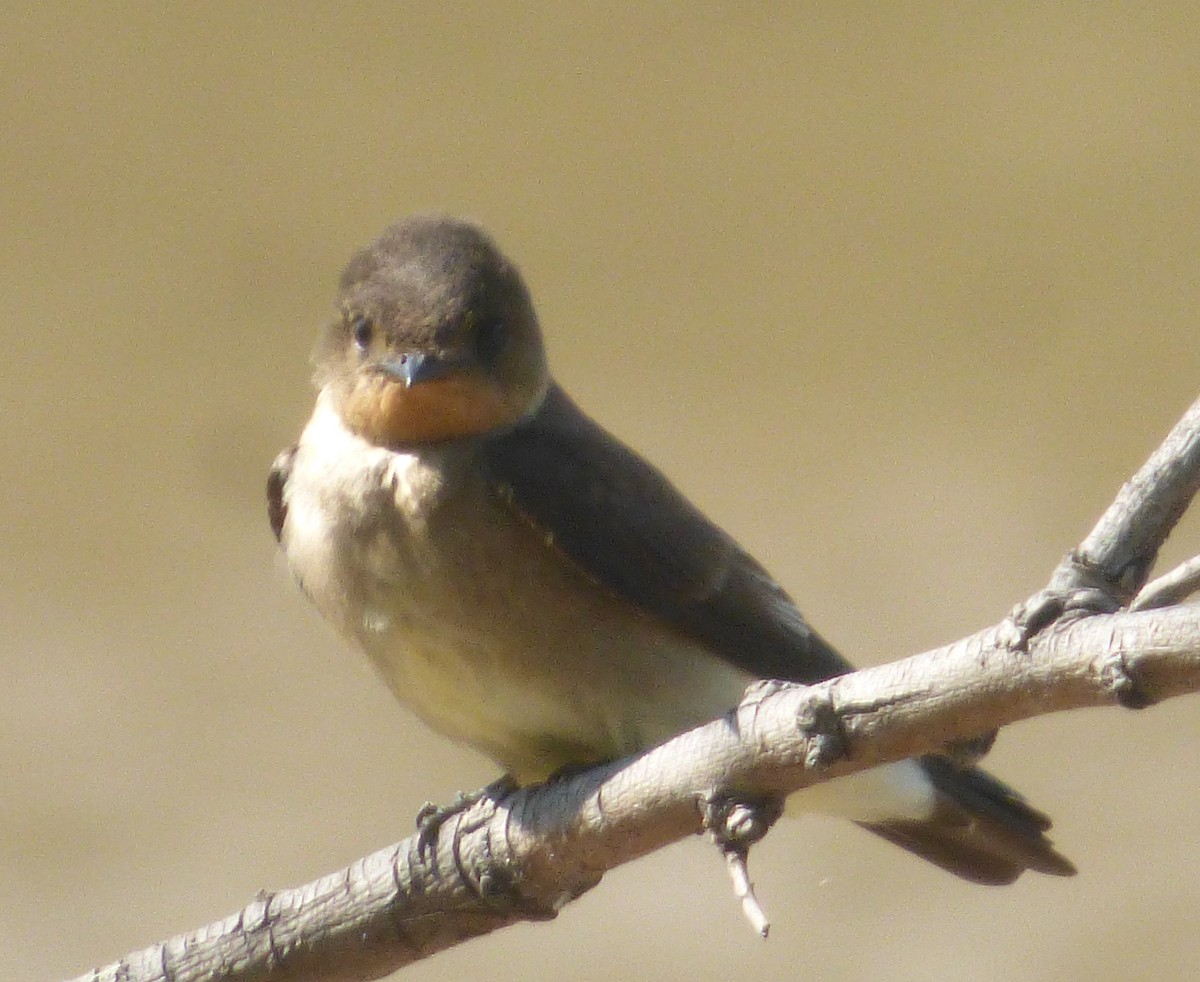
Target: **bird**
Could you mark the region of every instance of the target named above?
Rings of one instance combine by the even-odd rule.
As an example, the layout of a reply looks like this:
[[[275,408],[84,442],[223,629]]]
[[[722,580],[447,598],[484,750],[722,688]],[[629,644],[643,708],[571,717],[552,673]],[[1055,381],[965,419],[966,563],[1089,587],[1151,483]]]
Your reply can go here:
[[[395,696],[433,729],[490,757],[521,786],[634,755],[730,711],[748,685],[762,678],[814,684],[854,669],[809,623],[767,570],[687,499],[663,473],[587,416],[552,378],[535,307],[522,275],[479,224],[449,215],[429,214],[401,219],[353,257],[341,276],[335,312],[314,350],[316,406],[298,441],[275,460],[267,484],[270,525],[303,592],[344,637],[363,651]],[[816,784],[790,797],[787,810],[814,811],[846,818],[961,878],[983,884],[1009,884],[1027,869],[1062,877],[1076,871],[1048,840],[1049,818],[973,762],[947,752],[906,760]]]

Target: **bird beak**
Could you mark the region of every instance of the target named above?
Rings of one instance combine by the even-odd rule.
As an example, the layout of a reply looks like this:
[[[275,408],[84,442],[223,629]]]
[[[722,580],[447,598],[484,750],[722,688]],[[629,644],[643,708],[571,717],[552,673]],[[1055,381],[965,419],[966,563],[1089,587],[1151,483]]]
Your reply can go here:
[[[452,357],[428,353],[408,353],[398,356],[390,355],[378,363],[376,367],[379,372],[402,382],[406,388],[459,372],[466,367],[465,360]]]
[[[429,444],[484,434],[510,421],[511,410],[505,402],[502,389],[470,354],[411,352],[389,352],[366,365],[346,395],[340,411],[351,429],[382,446],[397,447]]]

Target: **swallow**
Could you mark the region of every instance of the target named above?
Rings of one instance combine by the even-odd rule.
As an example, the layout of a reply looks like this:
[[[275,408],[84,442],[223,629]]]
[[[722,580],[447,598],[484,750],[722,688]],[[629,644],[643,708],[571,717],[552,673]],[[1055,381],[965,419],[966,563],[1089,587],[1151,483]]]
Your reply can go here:
[[[814,683],[851,671],[853,667],[808,624],[790,598],[761,565],[687,500],[662,473],[584,414],[551,378],[534,304],[520,273],[478,225],[451,217],[425,216],[399,221],[352,259],[341,277],[338,312],[316,348],[316,407],[297,444],[278,456],[267,483],[270,525],[302,590],[339,632],[363,650],[395,695],[432,728],[491,757],[521,785],[637,753],[730,711],[749,683],[762,678]],[[826,782],[793,795],[788,808],[840,815],[968,881],[1007,884],[1026,870],[1069,876],[1075,869],[1048,841],[1049,819],[1006,785],[959,756],[932,754]]]

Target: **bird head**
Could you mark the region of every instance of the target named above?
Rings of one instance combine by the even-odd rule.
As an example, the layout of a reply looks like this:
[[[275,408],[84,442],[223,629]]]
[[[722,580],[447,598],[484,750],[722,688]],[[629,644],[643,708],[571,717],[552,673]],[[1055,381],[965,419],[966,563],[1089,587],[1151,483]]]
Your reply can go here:
[[[350,261],[340,281],[340,316],[328,326],[315,355],[318,385],[330,391],[343,421],[354,432],[378,445],[399,448],[426,445],[468,438],[511,427],[538,408],[550,383],[541,334],[528,290],[519,273],[484,232],[470,222],[439,216],[409,218],[394,225]]]

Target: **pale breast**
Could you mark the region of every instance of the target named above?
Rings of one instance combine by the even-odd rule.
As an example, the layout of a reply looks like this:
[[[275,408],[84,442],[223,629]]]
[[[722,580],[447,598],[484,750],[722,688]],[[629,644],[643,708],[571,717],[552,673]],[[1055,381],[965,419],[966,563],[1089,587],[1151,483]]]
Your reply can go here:
[[[465,450],[398,453],[373,447],[346,431],[328,406],[320,404],[300,443],[288,489],[288,524],[283,541],[290,561],[307,592],[327,616],[364,649],[394,692],[434,727],[489,754],[522,779],[537,779],[562,766],[628,754],[719,714],[734,704],[749,678],[595,583],[484,485]]]

